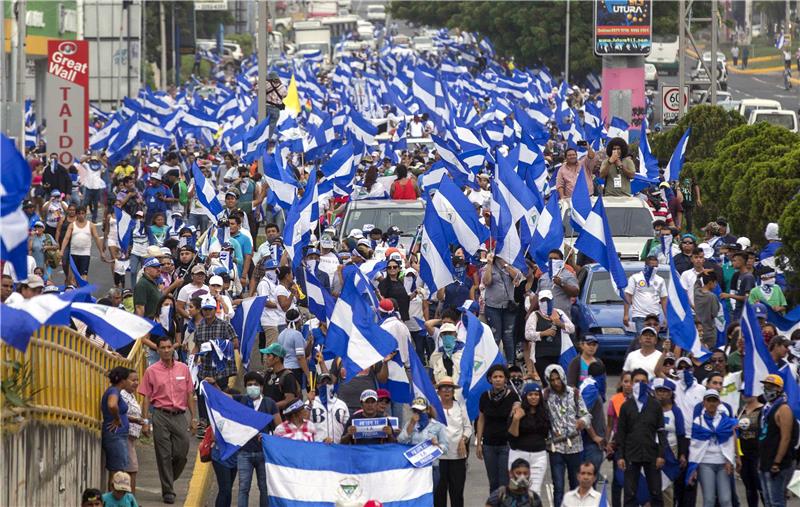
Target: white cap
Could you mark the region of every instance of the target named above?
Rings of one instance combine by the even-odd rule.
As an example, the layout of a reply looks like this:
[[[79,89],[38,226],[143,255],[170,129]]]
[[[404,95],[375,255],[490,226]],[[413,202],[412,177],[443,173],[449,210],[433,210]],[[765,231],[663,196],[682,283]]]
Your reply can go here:
[[[354,229],[356,228],[352,229],[348,235],[348,237],[359,239],[361,239],[364,237],[363,233],[361,229]]]
[[[543,299],[548,299],[552,300],[553,299],[553,295],[551,290],[545,289],[543,289],[538,292],[538,297],[540,300]]]
[[[209,282],[209,286],[215,286],[213,285],[223,286],[223,280],[221,276],[215,275],[210,278]]]
[[[736,242],[736,243],[740,245],[742,249],[746,249],[750,247],[751,245],[751,241],[746,237],[739,237]]]
[[[707,243],[702,243],[698,245],[698,248],[702,250],[705,258],[707,259],[712,257],[714,253],[714,249]]]

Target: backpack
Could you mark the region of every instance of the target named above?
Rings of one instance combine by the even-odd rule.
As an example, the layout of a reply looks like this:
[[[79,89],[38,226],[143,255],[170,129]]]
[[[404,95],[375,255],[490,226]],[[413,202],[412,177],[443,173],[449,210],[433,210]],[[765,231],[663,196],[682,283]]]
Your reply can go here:
[[[55,246],[56,248],[45,251],[45,262],[47,266],[53,269],[56,269],[61,266],[62,257],[60,249],[57,246],[55,241],[50,234],[45,234],[45,237],[43,241],[43,245],[48,247]]]
[[[528,505],[532,507],[541,507],[542,505],[541,499],[534,493],[527,489],[528,501]],[[507,486],[501,486],[499,489],[499,496],[498,494],[499,505],[505,507],[505,501],[508,495],[508,490]],[[515,502],[513,505],[517,505]]]

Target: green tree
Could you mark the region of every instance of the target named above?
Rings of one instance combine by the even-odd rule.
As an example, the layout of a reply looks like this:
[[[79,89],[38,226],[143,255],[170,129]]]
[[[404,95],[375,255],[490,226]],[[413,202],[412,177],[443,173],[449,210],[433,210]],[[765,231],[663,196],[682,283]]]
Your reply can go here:
[[[714,156],[716,143],[721,139],[732,129],[745,123],[744,118],[735,111],[725,111],[721,106],[699,105],[691,108],[676,126],[650,137],[651,149],[654,155],[664,164],[669,160],[678,142],[687,128],[691,126],[692,130],[687,146],[686,155],[687,161],[697,161]]]

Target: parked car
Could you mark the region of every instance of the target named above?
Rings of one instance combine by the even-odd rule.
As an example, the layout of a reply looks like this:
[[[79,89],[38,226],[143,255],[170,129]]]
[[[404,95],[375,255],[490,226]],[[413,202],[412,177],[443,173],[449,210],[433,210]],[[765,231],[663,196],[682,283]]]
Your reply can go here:
[[[585,265],[578,273],[579,295],[576,303],[573,307],[572,315],[576,328],[577,339],[590,335],[597,337],[599,343],[598,356],[605,360],[620,361],[624,360],[629,345],[636,334],[625,329],[623,325],[624,304],[613,284],[608,271],[597,263]],[[622,262],[627,278],[643,268],[644,262]],[[656,273],[670,283],[670,271],[668,265],[660,265]]]
[[[349,231],[356,228],[360,229],[367,224],[371,224],[385,232],[392,226],[396,226],[401,230],[400,243],[405,250],[409,248],[419,225],[423,223],[425,205],[423,199],[411,200],[401,200],[378,199],[374,200],[359,200],[347,202],[341,226],[338,233],[340,238],[346,237]]]
[[[782,106],[780,102],[776,100],[770,99],[750,98],[752,99],[742,99],[739,106],[738,112],[747,120],[749,120],[750,116],[753,111],[766,109],[769,110],[782,110]]]
[[[696,67],[691,74],[692,85],[690,83],[690,96],[693,103],[698,103],[703,92],[707,92],[710,87],[711,80],[705,67],[710,66],[710,60],[705,60],[701,63],[698,59]],[[717,82],[718,90],[727,91],[727,72],[725,64],[718,59],[716,63],[717,67]]]
[[[765,122],[786,128],[792,132],[797,133],[798,131],[798,120],[796,112],[787,110],[780,110],[760,109],[758,110],[752,111],[748,120],[748,124],[752,125],[759,122]]]

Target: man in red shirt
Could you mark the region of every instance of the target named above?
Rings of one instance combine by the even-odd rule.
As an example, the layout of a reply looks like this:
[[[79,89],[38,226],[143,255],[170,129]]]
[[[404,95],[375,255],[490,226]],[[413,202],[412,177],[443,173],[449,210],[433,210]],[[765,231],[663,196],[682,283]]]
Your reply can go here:
[[[152,410],[152,428],[158,471],[162,489],[162,498],[164,503],[171,504],[175,503],[174,481],[179,478],[186,464],[189,447],[189,431],[195,433],[198,422],[193,401],[193,384],[188,366],[174,360],[174,348],[170,337],[160,337],[157,342],[158,352],[160,360],[146,369],[138,390],[146,398],[141,412],[147,425],[149,421],[149,415]],[[191,415],[191,429],[187,431],[185,414],[188,409]]]

